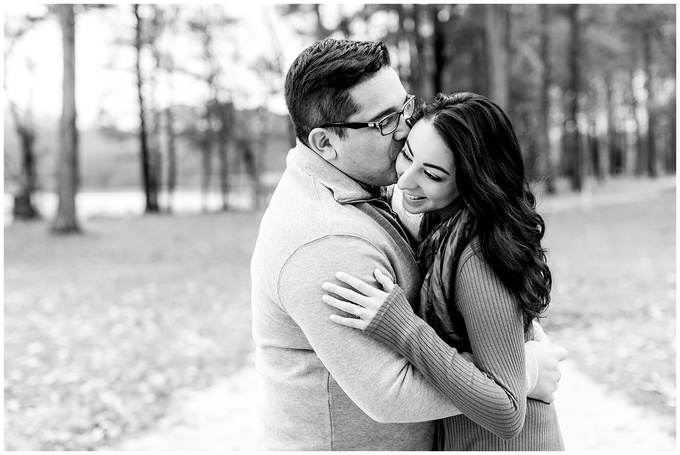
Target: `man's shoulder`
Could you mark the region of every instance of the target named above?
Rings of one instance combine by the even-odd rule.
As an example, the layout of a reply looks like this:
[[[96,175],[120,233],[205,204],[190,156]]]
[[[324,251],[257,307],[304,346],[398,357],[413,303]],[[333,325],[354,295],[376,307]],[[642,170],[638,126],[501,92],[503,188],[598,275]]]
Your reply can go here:
[[[388,235],[381,226],[352,204],[339,204],[335,202],[307,200],[303,201],[298,200],[295,205],[283,204],[279,206],[274,200],[263,217],[258,240],[267,238],[285,243],[287,247],[291,252],[303,246],[321,245],[325,243],[335,243],[335,239],[353,238],[371,243],[380,243]]]
[[[365,214],[359,207],[352,203],[341,203],[335,199],[333,190],[325,186],[317,180],[308,176],[284,176],[272,198],[263,218],[263,223],[277,232],[288,232],[304,238],[308,240],[331,235],[354,235],[370,237],[387,235],[381,226]]]

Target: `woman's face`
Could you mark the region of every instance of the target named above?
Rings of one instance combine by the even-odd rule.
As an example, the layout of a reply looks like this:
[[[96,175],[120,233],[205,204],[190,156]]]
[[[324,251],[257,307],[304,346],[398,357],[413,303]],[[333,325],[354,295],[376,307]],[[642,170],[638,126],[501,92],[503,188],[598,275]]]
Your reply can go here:
[[[408,136],[406,143],[398,157],[396,164],[398,179],[397,185],[403,192],[403,206],[410,213],[417,214],[432,211],[441,211],[451,205],[459,196],[458,190],[455,179],[453,153],[443,141],[428,119],[422,119],[415,123]]]

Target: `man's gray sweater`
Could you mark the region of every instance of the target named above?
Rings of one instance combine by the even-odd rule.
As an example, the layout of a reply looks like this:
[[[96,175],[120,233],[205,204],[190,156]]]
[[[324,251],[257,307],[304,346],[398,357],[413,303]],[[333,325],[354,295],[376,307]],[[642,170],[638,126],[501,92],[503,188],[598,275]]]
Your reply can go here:
[[[460,413],[452,401],[434,387],[403,357],[362,332],[333,323],[328,317],[337,310],[321,302],[323,281],[333,280],[336,272],[343,271],[375,285],[373,272],[376,267],[395,278],[411,302],[416,302],[420,284],[418,268],[408,243],[388,204],[377,199],[358,184],[308,148],[300,144],[288,154],[287,167],[263,218],[251,265],[253,332],[256,348],[256,366],[262,378],[259,415],[260,449],[288,450],[432,450],[434,441],[434,420]]]

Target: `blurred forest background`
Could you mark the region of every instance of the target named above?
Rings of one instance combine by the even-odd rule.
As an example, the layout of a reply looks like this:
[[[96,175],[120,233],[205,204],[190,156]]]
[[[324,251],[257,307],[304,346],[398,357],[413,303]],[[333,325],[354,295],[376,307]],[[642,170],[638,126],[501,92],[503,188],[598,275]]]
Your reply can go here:
[[[174,210],[173,198],[181,188],[201,191],[201,208],[208,209],[208,194],[218,193],[218,210],[262,206],[282,170],[288,146],[295,140],[281,100],[284,72],[300,50],[315,40],[327,37],[382,40],[390,47],[395,65],[408,91],[426,99],[438,92],[471,91],[487,95],[506,109],[519,132],[531,176],[551,193],[566,178],[567,188],[579,191],[593,179],[601,182],[612,176],[657,176],[676,172],[675,68],[676,64],[675,5],[406,5],[254,4],[247,15],[266,26],[256,32],[224,5],[35,5],[5,14],[5,105],[4,176],[14,218],[29,219],[40,214],[34,202],[36,193],[55,193],[59,202],[52,229],[65,232],[78,230],[76,196],[80,190],[142,189],[145,213]],[[95,23],[100,30],[109,30],[111,38],[95,51],[108,57],[99,73],[115,74],[116,83],[98,99],[78,97],[79,87],[110,79],[98,77],[79,78],[79,50],[91,38],[82,32],[81,22]],[[63,52],[62,121],[43,112],[44,100],[35,97],[41,54]],[[63,35],[63,47],[50,43],[34,44],[36,35],[58,25]],[[78,108],[97,114],[81,128]]]
[[[322,37],[384,40],[407,91],[425,99],[438,92],[472,91],[488,96],[506,109],[521,138],[526,163],[536,191],[546,199],[607,193],[620,207],[548,214],[547,246],[555,251],[555,312],[548,324],[549,335],[570,339],[571,357],[596,378],[667,418],[675,432],[675,304],[676,6],[672,4],[473,4],[230,4],[219,5],[162,4],[94,5],[16,4],[4,10],[5,370],[5,447],[11,450],[86,450],[114,447],[118,440],[158,423],[177,390],[202,388],[246,365],[251,351],[248,266],[262,212],[284,168],[294,136],[283,102],[283,82],[288,66],[303,48]],[[649,202],[639,199],[659,182],[671,182],[672,188]]]

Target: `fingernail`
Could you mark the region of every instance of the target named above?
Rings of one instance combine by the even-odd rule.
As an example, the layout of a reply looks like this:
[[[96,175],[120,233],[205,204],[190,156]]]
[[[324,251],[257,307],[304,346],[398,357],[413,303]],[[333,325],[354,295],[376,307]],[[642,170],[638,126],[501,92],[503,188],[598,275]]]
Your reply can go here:
[[[343,273],[341,272],[336,272],[335,276],[340,279],[341,278],[342,278]]]
[[[375,269],[375,272],[381,274],[383,273],[379,270],[381,269]]]
[[[328,282],[324,282],[322,285],[322,288],[328,290],[330,286]]]
[[[327,302],[329,297],[329,296],[325,294],[322,296],[322,300],[325,302]]]

